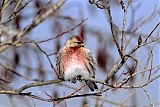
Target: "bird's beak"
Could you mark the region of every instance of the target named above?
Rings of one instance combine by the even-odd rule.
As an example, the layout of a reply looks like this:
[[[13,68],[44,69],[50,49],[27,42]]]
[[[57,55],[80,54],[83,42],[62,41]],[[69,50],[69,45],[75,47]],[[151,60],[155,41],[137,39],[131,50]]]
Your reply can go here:
[[[84,43],[81,43],[80,46],[83,47],[84,47]]]

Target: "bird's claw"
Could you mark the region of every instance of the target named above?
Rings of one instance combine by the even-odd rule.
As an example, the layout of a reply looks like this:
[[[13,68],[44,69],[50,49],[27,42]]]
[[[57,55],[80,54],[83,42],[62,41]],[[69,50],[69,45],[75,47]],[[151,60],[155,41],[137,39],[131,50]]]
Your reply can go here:
[[[83,77],[79,75],[79,76],[76,77],[76,79],[80,81],[81,82],[82,82],[81,77]]]
[[[75,84],[76,82],[77,81],[72,81],[70,82]]]
[[[72,81],[70,82],[75,84],[76,82],[76,78],[74,78],[71,80]]]

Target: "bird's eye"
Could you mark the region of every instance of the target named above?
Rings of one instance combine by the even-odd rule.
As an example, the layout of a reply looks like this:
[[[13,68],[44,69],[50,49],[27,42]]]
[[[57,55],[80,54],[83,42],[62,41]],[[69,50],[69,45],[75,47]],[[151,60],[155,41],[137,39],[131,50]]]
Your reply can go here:
[[[75,42],[79,45],[77,46],[84,47],[84,43],[82,42]]]
[[[84,42],[75,42],[78,44],[82,44]]]

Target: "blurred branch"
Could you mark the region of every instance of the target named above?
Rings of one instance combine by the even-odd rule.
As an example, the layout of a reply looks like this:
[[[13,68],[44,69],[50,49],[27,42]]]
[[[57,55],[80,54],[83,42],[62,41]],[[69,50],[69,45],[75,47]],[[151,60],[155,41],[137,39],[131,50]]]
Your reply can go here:
[[[125,32],[126,18],[129,6],[131,4],[132,0],[128,0],[127,6],[125,8],[124,1],[122,0],[120,0],[120,4],[121,4],[123,10],[124,10],[123,23],[122,28],[122,32],[121,45],[121,51],[123,54],[124,50],[124,44]]]
[[[14,9],[13,14],[7,19],[9,20],[6,20],[0,23],[0,25],[2,25],[10,22],[20,14],[21,12],[32,0],[27,1],[20,9],[18,9],[20,6],[22,0],[18,0],[20,1],[17,1],[17,3]]]
[[[21,87],[16,90],[0,90],[0,94],[4,94],[15,95],[26,96],[37,99],[44,101],[50,102],[55,101],[61,101],[65,99],[67,99],[79,97],[94,96],[102,96],[98,93],[93,93],[78,95],[74,95],[72,94],[65,97],[59,98],[49,99],[45,99],[41,97],[34,95],[32,95],[32,92],[24,93],[21,92],[32,87],[42,86],[46,85],[55,84],[62,82],[61,80],[48,80],[50,81],[37,82],[28,84]],[[74,93],[78,91],[82,88],[84,87],[81,87],[80,89],[74,92]]]
[[[76,90],[70,94],[62,98],[65,98],[61,100],[56,103],[56,105],[63,101],[67,99],[71,96],[75,94],[80,91],[84,86],[85,88],[85,85],[83,85],[83,86]],[[53,101],[54,101],[53,97],[52,100]]]
[[[160,69],[159,66],[160,68],[160,65],[156,65],[158,66],[152,67],[152,69],[150,68],[142,70],[143,71],[136,72],[132,74],[125,78],[130,78],[138,74],[143,73],[148,71],[153,70],[157,68],[157,69]]]
[[[50,80],[46,81],[38,82],[28,84],[21,87],[14,91],[12,90],[0,90],[0,94],[11,94],[12,95],[21,93],[23,91],[32,87],[35,87],[40,86],[53,84],[63,82],[62,80]],[[158,75],[148,81],[144,84],[137,86],[121,86],[121,87],[114,85],[106,84],[105,81],[96,79],[94,78],[89,78],[81,77],[81,80],[86,80],[91,81],[105,85],[106,85],[112,88],[127,88],[125,89],[130,88],[139,88],[143,87],[147,85],[155,80],[160,77],[160,75]]]
[[[110,105],[121,107],[128,107],[128,105],[137,106],[132,98],[136,95],[135,88],[142,88],[148,98],[149,105],[154,106],[155,99],[151,100],[149,93],[145,88],[152,88],[150,84],[154,81],[155,83],[160,77],[159,71],[160,69],[160,64],[157,64],[157,58],[156,60],[157,50],[153,50],[153,47],[157,48],[157,43],[160,43],[159,29],[160,21],[152,28],[149,26],[152,21],[156,21],[159,10],[155,7],[148,16],[143,16],[142,20],[138,17],[142,17],[138,9],[141,5],[135,6],[141,2],[130,0],[124,1],[126,0],[88,0],[91,6],[97,7],[99,11],[95,11],[90,14],[86,8],[82,8],[81,3],[79,6],[80,1],[76,1],[76,5],[72,2],[66,5],[62,10],[58,11],[67,0],[51,0],[47,1],[39,0],[10,0],[1,0],[0,15],[0,37],[2,37],[0,42],[0,61],[3,61],[0,64],[0,94],[8,95],[11,98],[15,98],[15,96],[31,98],[47,102],[52,102],[54,107],[61,102],[66,101],[71,98],[86,97],[83,106],[89,106],[89,101],[95,101],[95,107],[102,107],[109,104]],[[85,85],[80,86],[77,84],[75,86],[67,81],[61,80],[54,64],[55,62],[55,56],[51,55],[56,55],[58,50],[63,42],[63,38],[61,38],[79,31],[83,35],[87,37],[89,45],[96,53],[98,57],[97,58],[102,65],[97,66],[103,68],[103,75],[99,74],[100,78],[101,79],[81,77],[82,82],[89,81],[97,83],[99,88],[92,93],[86,90],[82,90]],[[124,93],[128,93],[128,89],[133,90],[130,94],[123,96],[122,102],[111,98],[107,95],[112,95],[116,91],[123,90]],[[99,12],[105,12],[107,20],[103,19],[99,22]],[[141,50],[139,48],[146,49],[145,56],[145,61],[140,58]],[[40,95],[36,94],[38,91],[42,91],[44,88],[52,93],[44,92]],[[81,20],[84,14],[84,13],[96,16],[90,16],[86,19]],[[44,80],[56,75],[58,78],[55,80]],[[49,35],[39,34],[39,30],[43,30],[47,28],[46,32],[40,31],[43,33],[48,33]],[[55,14],[46,22],[39,26],[42,22],[53,14]],[[32,31],[33,31],[33,35],[25,38],[25,35]],[[11,46],[15,47],[4,52],[3,54],[2,52]],[[114,18],[116,22],[121,20],[120,24],[115,25]],[[148,34],[144,34],[147,29],[151,30]],[[83,25],[89,17],[89,20],[86,25]],[[115,18],[114,16],[120,17],[120,20]],[[92,35],[92,40],[87,36]],[[39,80],[35,79],[31,79],[36,76]],[[33,29],[38,26],[41,27],[34,30]],[[96,47],[92,47],[93,41]],[[129,10],[132,5],[134,9]],[[115,9],[119,9],[117,15],[117,10],[115,13]],[[19,82],[19,77],[23,80]],[[62,93],[64,87],[66,91]],[[109,26],[110,31],[108,31],[108,22]],[[88,7],[92,10],[94,7]],[[102,73],[101,70],[96,73]],[[104,72],[106,75],[105,79],[101,77],[105,77]],[[144,30],[140,27],[144,26]],[[139,82],[135,80],[139,78]],[[40,86],[44,86],[42,90]],[[132,14],[131,17],[128,12]],[[35,80],[33,81],[26,81],[28,80]],[[20,86],[24,81],[25,83]],[[120,10],[123,13],[119,13]],[[56,39],[56,42],[52,41]],[[115,63],[113,67],[111,65]],[[112,53],[116,51],[117,53]]]
[[[121,58],[123,57],[123,53],[120,48],[120,46],[117,40],[116,41],[116,36],[113,29],[113,24],[111,12],[110,7],[109,0],[108,2],[108,8],[107,9],[110,21],[111,30],[113,38],[113,40],[116,45],[118,51]]]
[[[108,74],[106,79],[105,80],[107,83],[109,81],[111,77],[117,73],[118,71],[124,64],[128,59],[129,57],[130,56],[138,49],[141,47],[142,47],[149,44],[153,42],[155,42],[159,40],[160,40],[159,36],[157,39],[154,39],[148,42],[146,42],[146,40],[139,45],[136,46],[123,57],[122,58],[121,62],[119,63],[121,64],[119,64],[112,69]],[[159,22],[156,26],[151,32],[147,38],[151,36],[160,23]]]
[[[7,81],[1,78],[0,77],[0,82],[9,83],[11,82],[9,81]]]
[[[36,41],[32,40],[34,41],[30,40],[32,41],[23,41],[25,42],[22,41],[21,43],[39,43],[37,44],[49,41],[60,37],[67,33],[71,32],[80,26],[85,22],[87,22],[85,21],[89,19],[85,19],[83,20],[79,23],[70,29],[67,30],[62,32],[62,33],[59,34],[54,37],[49,38],[45,40]]]
[[[18,41],[15,42],[18,42],[22,39],[24,35],[30,31],[38,25],[48,17],[59,9],[65,2],[65,0],[60,0],[60,1],[51,7],[51,9],[50,9],[40,16],[39,16],[34,19],[33,20],[31,24],[24,28],[24,30],[20,31],[17,35]]]
[[[95,5],[99,8],[102,9],[107,9],[110,21],[109,20],[110,24],[111,28],[110,26],[112,34],[113,37],[113,40],[116,46],[120,56],[121,56],[122,59],[123,55],[123,54],[120,48],[118,41],[117,42],[116,37],[113,26],[112,13],[111,15],[110,3],[109,2],[111,1],[107,1],[107,6],[101,4],[100,1],[101,0],[99,0],[96,2],[93,0],[94,1],[89,0],[90,3]]]
[[[133,26],[133,28],[131,29],[134,34],[139,28],[149,23],[149,22],[152,21],[154,17],[156,17],[156,15],[158,15],[158,12],[156,11],[156,6],[153,11],[151,12],[151,14],[141,21],[141,22],[140,21],[136,21],[134,23],[137,23],[138,22],[139,24],[138,24],[135,27]],[[136,9],[137,10],[138,7]],[[157,9],[158,10],[158,9]],[[140,22],[140,23],[139,22]],[[133,24],[133,23],[132,24]],[[128,30],[129,30],[129,29]]]
[[[54,37],[49,38],[44,40],[34,41],[36,40],[23,41],[19,41],[20,44],[29,43],[34,43],[35,44],[36,43],[37,44],[49,41],[60,37],[67,33],[71,32],[80,26],[85,22],[86,22],[87,19],[82,20],[80,23],[79,23],[70,29],[67,30],[62,32],[62,33],[59,34]],[[17,33],[18,31],[8,28],[5,27],[3,30],[3,32],[8,34],[9,35]],[[6,43],[0,44],[0,53],[1,51],[1,47],[8,45],[12,45],[11,46],[15,44],[8,42]]]
[[[54,71],[58,79],[59,79],[59,75],[57,70],[56,69],[53,65],[50,59],[48,54],[40,48],[40,47],[36,42],[35,44],[41,52],[45,54],[49,62],[51,67]]]
[[[118,102],[115,102],[110,100],[108,100],[106,98],[100,97],[97,98],[97,97],[90,97],[91,99],[94,99],[97,100],[97,99],[106,103],[108,103],[116,106],[120,106],[120,107],[129,107],[118,103]],[[78,89],[72,86],[66,85],[65,83],[60,83],[59,85],[62,85],[65,86],[65,87],[73,90],[77,90]],[[106,92],[112,88],[108,88],[106,90],[103,91]],[[81,93],[81,94],[85,94],[83,91],[79,91],[79,93]],[[100,92],[103,93],[103,92]],[[102,90],[101,90],[102,91]]]
[[[17,76],[27,80],[38,81],[37,79],[33,79],[29,77],[23,75],[10,68],[9,67],[4,65],[0,63],[0,65],[6,69],[6,72],[10,72],[15,75],[17,75]]]
[[[146,86],[155,80],[159,78],[160,78],[160,75],[158,75],[156,76],[145,83],[141,85],[125,86],[119,85],[121,86],[118,85],[106,84],[105,81],[92,78],[89,78],[81,77],[81,80],[86,80],[91,81],[102,84],[108,86],[112,88],[122,88],[126,89],[131,88],[140,88]]]
[[[59,9],[65,2],[65,0],[60,0],[59,2],[54,5],[48,10],[43,14],[39,16],[34,19],[33,19],[32,23],[25,27],[24,29],[17,33],[17,35],[15,36],[13,41],[10,41],[10,46],[9,44],[7,45],[2,46],[4,45],[1,45],[0,48],[0,52],[2,52],[6,49],[11,46],[12,42],[13,44],[13,45],[17,46],[21,45],[19,43],[21,40],[25,35],[26,34],[29,32],[38,25],[42,22],[48,17]]]
[[[64,97],[55,99],[51,99],[54,101],[57,101],[67,99],[79,97],[83,97],[92,96],[102,96],[100,94],[96,93],[87,93],[89,94],[76,95]]]
[[[47,85],[54,84],[62,82],[62,80],[50,80],[46,81],[38,82],[28,84],[21,87],[15,90],[0,90],[0,94],[18,95],[27,96],[41,100],[50,102],[55,101],[56,101],[72,98],[79,97],[94,96],[99,96],[103,93],[110,89],[111,88],[103,90],[95,93],[87,94],[78,95],[63,97],[64,98],[51,99],[47,100],[42,98],[35,95],[32,95],[31,92],[27,93],[22,93],[24,90],[34,87],[42,86]],[[95,82],[103,84],[108,86],[112,88],[122,88],[126,89],[131,88],[141,88],[147,85],[155,80],[160,77],[160,75],[157,76],[151,79],[146,83],[138,86],[121,86],[121,87],[114,85],[106,84],[105,81],[99,80],[92,78],[85,78],[83,77],[80,79],[85,80],[86,80]]]
[[[145,41],[143,42],[141,43],[143,44],[139,44],[135,47],[129,52],[125,55],[123,55],[122,49],[124,48],[123,45],[124,39],[124,35],[123,31],[125,26],[126,18],[125,14],[126,15],[125,11],[126,11],[123,0],[121,0],[121,5],[123,10],[124,8],[124,17],[123,21],[122,34],[122,42],[121,40],[122,46],[120,51],[120,47],[118,41],[117,43],[116,37],[113,30],[113,26],[112,28],[113,24],[112,17],[110,7],[109,1],[107,1],[107,4],[108,6],[103,5],[99,3],[100,1],[98,0],[97,2],[93,0],[89,0],[90,4],[93,4],[97,6],[97,8],[103,9],[107,9],[110,20],[111,30],[114,41],[114,43],[115,43],[118,50],[119,54],[120,55],[122,60],[121,61],[117,66],[114,66],[114,67],[108,74],[105,80],[106,83],[114,76],[125,63],[131,55],[132,54],[138,49],[143,46],[150,44],[150,43],[158,41],[160,38],[154,39],[147,43],[146,43],[149,38],[153,33],[159,25],[160,23],[157,24],[147,37]],[[133,0],[129,0],[127,5],[127,9],[128,7],[132,1]]]
[[[23,94],[26,96],[27,96],[37,99],[44,101],[50,102],[55,101],[61,101],[65,99],[68,99],[81,97],[94,96],[102,96],[100,94],[96,93],[89,93],[87,94],[82,94],[80,95],[76,94],[78,95],[73,95],[65,97],[55,98],[51,99],[53,98],[49,99],[45,99],[34,95],[29,94],[31,95],[27,95]]]
[[[159,22],[150,33],[147,37],[144,42],[147,42],[150,37],[153,33],[158,27],[160,24],[160,22]]]
[[[149,101],[150,101],[150,105],[153,107],[156,107],[154,105],[148,92],[143,86],[142,88],[144,92],[147,96]]]
[[[151,61],[149,73],[148,80],[150,80],[152,69],[153,71],[153,54],[151,49]]]
[[[124,104],[127,103],[127,102],[132,96],[136,94],[136,90],[133,90],[126,98],[122,100],[120,104]]]
[[[22,92],[23,91],[32,87],[34,87],[46,85],[54,84],[62,82],[61,80],[48,80],[50,81],[45,81],[32,83],[25,85],[21,87],[16,90],[0,90],[0,94],[4,94],[15,95],[20,95]]]

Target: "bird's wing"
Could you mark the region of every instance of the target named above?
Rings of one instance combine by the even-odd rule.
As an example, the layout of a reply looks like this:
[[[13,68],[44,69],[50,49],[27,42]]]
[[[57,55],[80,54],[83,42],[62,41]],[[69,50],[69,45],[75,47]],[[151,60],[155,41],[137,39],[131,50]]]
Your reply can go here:
[[[57,56],[56,67],[57,65],[57,70],[59,73],[59,77],[62,78],[63,78],[64,70],[62,66],[61,68],[61,62],[62,56],[60,51]]]
[[[89,71],[90,77],[95,78],[96,64],[96,62],[92,55],[92,54],[89,49],[87,49],[85,48],[86,55],[87,57],[87,62],[89,62],[85,64],[87,65],[85,65],[88,71]],[[93,91],[96,89],[98,89],[98,87],[95,82],[91,81],[86,81],[86,83],[92,92]]]
[[[87,57],[88,55],[87,59],[88,61],[87,60],[88,64],[87,62],[86,66],[90,74],[90,77],[94,78],[95,76],[96,66],[96,62],[93,57],[89,49],[85,49],[86,55]]]

